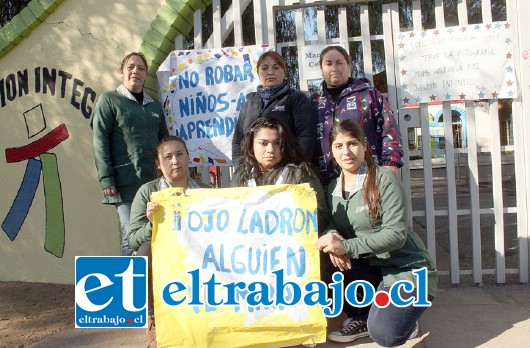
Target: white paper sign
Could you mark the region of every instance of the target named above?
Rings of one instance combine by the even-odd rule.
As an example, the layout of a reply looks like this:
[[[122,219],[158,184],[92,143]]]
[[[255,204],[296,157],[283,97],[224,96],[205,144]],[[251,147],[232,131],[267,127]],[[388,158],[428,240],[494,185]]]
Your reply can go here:
[[[399,34],[396,48],[398,52],[402,101],[404,105],[409,104],[453,100],[465,100],[511,98],[515,98],[517,93],[510,22],[495,22],[491,23],[434,29],[432,30],[405,32]]]
[[[303,46],[300,51],[301,57],[301,62],[303,74],[303,78],[307,80],[318,79],[322,79],[322,76],[319,63],[320,57],[320,52],[327,46]]]
[[[158,81],[169,133],[178,135],[185,140],[189,151],[192,166],[204,166],[208,165],[231,166],[231,155],[232,137],[241,105],[246,101],[246,94],[255,91],[259,83],[256,64],[261,54],[269,49],[268,45],[241,47],[229,47],[214,49],[182,50],[171,52],[157,72]]]
[[[311,46],[303,46],[300,51],[301,57],[301,62],[303,74],[303,78],[307,80],[322,79],[322,75],[320,67],[320,54],[322,50],[330,45],[313,45]],[[341,44],[337,44],[337,45],[349,50]]]

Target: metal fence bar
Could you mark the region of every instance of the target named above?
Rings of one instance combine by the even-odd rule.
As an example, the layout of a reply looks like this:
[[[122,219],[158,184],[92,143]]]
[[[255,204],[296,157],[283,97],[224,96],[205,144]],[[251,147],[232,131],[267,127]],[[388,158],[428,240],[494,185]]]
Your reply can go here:
[[[530,260],[529,256],[530,248],[530,232],[528,229],[528,217],[526,213],[528,209],[529,190],[527,186],[528,178],[530,171],[528,156],[530,141],[526,135],[528,131],[527,120],[524,116],[525,112],[522,101],[525,96],[529,96],[528,89],[523,89],[519,95],[515,98],[512,104],[512,112],[514,124],[519,126],[514,127],[514,145],[515,174],[515,183],[517,190],[517,205],[518,209],[517,220],[517,230],[519,253],[519,281],[522,283],[528,283],[530,279]],[[529,1],[522,1],[507,1],[507,12],[508,18],[512,23],[512,35],[514,39],[514,51],[519,52],[521,47],[528,46],[529,39],[527,33],[522,26],[530,27],[527,23],[522,24],[530,10],[530,6]],[[517,81],[521,81],[521,85],[525,85],[522,60],[516,53],[513,57],[516,68]]]
[[[459,256],[458,239],[457,208],[456,189],[455,166],[455,158],[454,143],[451,104],[449,100],[442,103],[443,107],[444,129],[445,146],[446,168],[446,181],[449,227],[450,264],[451,284],[459,284]]]
[[[389,104],[393,98],[395,98],[396,112],[395,117],[398,121],[401,135],[404,155],[403,160],[404,164],[401,170],[401,177],[405,188],[411,188],[410,157],[408,128],[418,128],[420,123],[419,118],[418,108],[402,108],[402,90],[398,87],[401,85],[400,80],[400,75],[397,71],[399,67],[393,64],[391,69],[387,64],[387,78],[389,89]],[[390,20],[392,28],[393,37],[391,37],[392,42],[399,40],[400,30],[401,32],[398,3],[392,3],[390,6],[390,16]],[[405,189],[407,201],[410,222],[412,227],[413,223],[412,201],[410,189]],[[392,57],[393,62],[399,62],[398,50],[393,50],[392,55],[388,55],[387,58]],[[413,18],[418,17],[414,14],[420,11],[413,9]],[[385,40],[388,40],[387,35],[385,32]],[[419,3],[419,1],[416,1],[412,4]],[[395,88],[395,94],[392,92]],[[420,18],[420,26],[421,24],[421,16]],[[388,18],[383,21],[388,21]],[[388,26],[384,25],[385,29]]]
[[[393,19],[391,5],[383,5],[382,10],[383,36],[385,59],[385,71],[387,79],[388,93],[388,102],[390,109],[394,111],[398,110],[398,105],[396,79],[396,73],[397,67],[395,62],[399,61],[397,57],[397,49],[394,53],[393,20],[397,21],[397,29],[396,34],[399,34],[399,18],[396,14]],[[398,120],[398,114],[394,115]],[[395,7],[397,11],[397,6],[395,6]]]
[[[427,234],[427,247],[435,265],[437,264],[436,255],[436,242],[435,225],[434,202],[433,176],[432,167],[432,157],[430,139],[428,104],[426,103],[420,103],[420,116],[422,140],[422,153],[423,161],[424,183],[425,205],[425,214]]]
[[[340,43],[344,45],[344,47],[348,47],[348,31],[347,26],[348,20],[347,15],[347,11],[346,7],[341,7],[339,10],[338,16],[339,20],[339,33]],[[324,39],[325,41],[325,36]]]
[[[482,19],[483,23],[490,23],[492,22],[491,1],[489,0],[482,0]],[[506,0],[509,1],[511,0]]]
[[[322,10],[318,10],[317,13],[317,40],[319,45],[324,45],[328,44],[325,30],[326,24],[325,20],[324,11]]]
[[[202,14],[200,10],[198,10],[194,12],[194,48],[196,49],[201,48],[203,47],[202,32]]]
[[[467,4],[466,0],[458,0],[457,8],[459,23],[461,25],[468,25],[467,5]]]
[[[261,3],[262,9],[265,13],[267,26],[266,27],[267,29],[264,34],[265,36],[264,43],[271,45],[270,46],[275,48],[276,41],[275,32],[275,19],[273,7],[277,4],[277,1],[271,1],[269,0],[267,5],[267,1],[262,1]]]
[[[266,34],[262,28],[266,28],[267,24],[266,12],[261,9],[266,5],[266,0],[254,0],[254,12],[255,34],[255,39],[257,45],[265,43],[267,39],[265,37]]]
[[[361,35],[362,39],[363,59],[364,72],[364,76],[370,80],[373,85],[373,66],[372,57],[371,42],[369,28],[369,10],[367,5],[361,5],[360,8]]]
[[[223,34],[227,29],[226,25],[223,26],[221,12],[221,7],[220,0],[212,0],[212,6],[213,28],[213,32],[210,38],[208,43],[210,44],[210,41],[213,37],[213,41],[212,43],[214,48],[222,47],[223,41]],[[231,13],[228,10],[227,13]],[[209,45],[208,47],[212,47]]]
[[[243,44],[243,36],[242,23],[241,18],[242,20],[242,14],[244,9],[241,6],[241,0],[234,0],[236,1],[232,1],[233,23],[234,39],[234,45],[237,46],[242,46]]]
[[[475,103],[472,101],[466,101],[466,115],[468,127],[467,126],[468,148],[469,186],[470,190],[471,217],[473,261],[473,278],[475,284],[482,284],[482,255],[481,251],[482,247],[481,233],[480,212],[479,187],[479,180],[476,133],[475,110]]]
[[[504,230],[503,194],[502,189],[502,169],[500,143],[500,133],[498,109],[498,99],[490,99],[490,143],[492,175],[493,197],[493,204],[495,217],[494,222],[496,261],[497,274],[496,279],[497,283],[505,283],[505,253]]]
[[[414,30],[421,30],[422,28],[421,9],[421,3],[419,0],[415,0],[412,2],[413,18],[413,26]]]
[[[435,0],[435,18],[436,28],[444,28],[445,26],[444,10],[443,5],[443,0]]]
[[[424,190],[425,208],[424,215],[426,220],[427,240],[427,247],[435,265],[437,264],[436,239],[435,227],[434,200],[433,180],[432,169],[432,157],[430,141],[429,119],[428,108],[428,104],[422,103],[419,107],[419,116],[422,139],[422,151],[424,178]],[[423,28],[421,18],[421,5],[420,1],[413,1],[413,26],[414,30],[422,30]]]
[[[304,20],[302,11],[295,11],[296,37],[298,50],[305,45],[304,28]],[[300,79],[299,81],[301,90],[306,91],[308,90],[308,86],[307,79],[303,78],[303,73],[303,69],[299,69]],[[297,57],[298,62],[298,66],[301,67],[302,65],[302,59],[303,59],[302,55],[299,50]]]

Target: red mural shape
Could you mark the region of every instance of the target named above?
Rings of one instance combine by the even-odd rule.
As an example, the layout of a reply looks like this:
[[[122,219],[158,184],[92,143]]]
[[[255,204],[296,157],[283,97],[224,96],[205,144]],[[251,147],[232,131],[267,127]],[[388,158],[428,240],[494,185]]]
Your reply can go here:
[[[41,138],[29,144],[15,148],[7,148],[5,151],[7,163],[19,162],[22,161],[39,156],[41,154],[50,150],[68,138],[69,134],[64,124],[62,124]]]

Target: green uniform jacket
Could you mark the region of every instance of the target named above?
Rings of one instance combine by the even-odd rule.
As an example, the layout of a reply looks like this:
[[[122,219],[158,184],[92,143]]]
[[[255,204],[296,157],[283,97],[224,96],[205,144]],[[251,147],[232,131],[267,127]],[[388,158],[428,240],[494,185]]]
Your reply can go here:
[[[284,184],[296,184],[309,183],[310,187],[316,192],[317,208],[318,228],[319,234],[327,229],[330,219],[330,214],[326,202],[325,194],[317,174],[311,170],[309,175],[303,173],[299,165],[294,165],[293,164],[289,165],[290,170],[295,170],[295,174],[291,180],[287,180]],[[231,184],[232,187],[240,187],[241,171],[236,171],[232,179]]]
[[[160,179],[156,179],[142,185],[136,194],[131,206],[128,241],[131,249],[136,250],[145,242],[151,240],[152,226],[146,215],[146,207],[152,193],[160,191]],[[209,188],[209,186],[205,184],[197,182],[188,177],[188,189],[195,188]]]
[[[370,220],[369,210],[364,201],[365,188],[363,188],[352,195],[347,199],[343,199],[341,194],[332,194],[341,182],[341,177],[333,180],[328,189],[328,198],[332,217],[331,226],[334,230],[328,230],[327,233],[338,231],[345,239],[344,244],[348,255],[351,259],[368,258],[371,266],[380,267],[383,277],[385,287],[389,287],[397,281],[402,280],[408,280],[416,284],[416,277],[412,274],[412,270],[427,267],[428,271],[428,294],[435,296],[437,289],[437,272],[424,244],[418,235],[413,231],[408,219],[405,194],[401,183],[398,177],[387,169],[382,167],[377,167],[377,181],[380,193],[380,219],[373,225]],[[337,193],[342,190],[340,186]]]
[[[118,195],[114,196],[102,196],[102,203],[111,204],[122,202],[132,202],[135,194],[141,185],[155,177],[154,163],[156,156],[156,147],[159,141],[168,135],[165,118],[161,104],[144,93],[144,102],[141,106],[122,84],[116,91],[109,91],[102,94],[96,103],[93,124],[93,145],[98,178],[102,189],[112,186],[117,187]]]

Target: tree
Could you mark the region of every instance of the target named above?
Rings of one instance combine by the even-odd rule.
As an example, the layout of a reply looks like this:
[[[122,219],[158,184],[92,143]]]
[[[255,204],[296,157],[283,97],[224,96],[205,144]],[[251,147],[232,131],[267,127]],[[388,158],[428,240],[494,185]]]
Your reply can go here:
[[[2,0],[0,3],[0,28],[4,26],[7,23],[24,8],[32,0]]]

